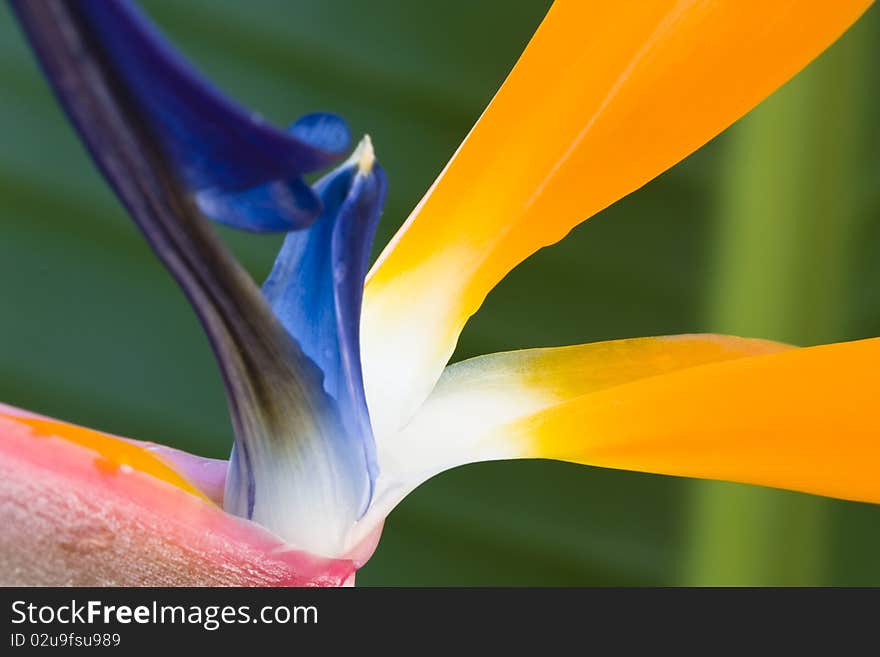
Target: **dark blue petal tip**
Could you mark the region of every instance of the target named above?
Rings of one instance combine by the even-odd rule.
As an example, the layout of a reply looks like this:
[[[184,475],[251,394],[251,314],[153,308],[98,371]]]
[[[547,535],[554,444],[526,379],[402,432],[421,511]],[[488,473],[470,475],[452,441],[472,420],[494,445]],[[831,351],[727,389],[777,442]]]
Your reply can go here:
[[[317,113],[304,116],[285,131],[272,126],[255,113],[240,107],[213,87],[185,62],[141,12],[126,0],[78,0],[70,8],[100,51],[135,109],[172,162],[178,175],[191,192],[199,194],[198,203],[211,218],[234,227],[257,231],[283,231],[305,227],[315,220],[322,210],[320,201],[298,178],[304,174],[322,169],[339,161],[349,148],[350,134],[344,120],[333,114]],[[268,217],[268,205],[278,201],[274,217]]]

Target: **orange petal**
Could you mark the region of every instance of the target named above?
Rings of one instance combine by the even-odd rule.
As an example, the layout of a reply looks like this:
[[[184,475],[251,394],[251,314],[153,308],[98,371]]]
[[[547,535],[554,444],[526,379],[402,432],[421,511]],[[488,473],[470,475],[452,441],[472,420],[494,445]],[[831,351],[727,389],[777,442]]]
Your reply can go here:
[[[557,0],[505,83],[430,191],[380,258],[367,284],[362,325],[365,377],[371,409],[379,434],[399,428],[427,395],[451,355],[463,325],[500,278],[536,250],[559,240],[574,226],[650,180],[711,139],[802,68],[844,32],[870,4],[869,0],[641,0],[637,3],[576,0]]]
[[[518,423],[533,417],[553,416],[556,409],[573,400],[586,399],[602,390],[613,389],[638,380],[663,377],[669,373],[719,362],[778,352],[793,348],[779,343],[717,335],[682,335],[619,340],[566,347],[506,352],[479,357],[449,366],[423,406],[401,432],[379,444],[380,471],[373,505],[369,513],[384,517],[403,496],[436,473],[463,464],[477,461],[538,456],[535,435],[521,432]],[[569,432],[563,435],[574,439],[583,437]]]
[[[329,560],[289,549],[280,539],[251,522],[226,514],[199,492],[168,464],[136,444],[55,421],[4,412],[0,415],[0,558],[0,582],[4,585],[148,585],[152,586],[203,585],[340,585],[351,578],[356,567],[350,560]]]
[[[613,468],[751,483],[880,504],[880,412],[878,408],[877,372],[880,367],[880,338],[866,340],[807,348],[701,366],[653,377],[588,394],[500,428],[496,436],[523,446],[522,455],[565,460]]]

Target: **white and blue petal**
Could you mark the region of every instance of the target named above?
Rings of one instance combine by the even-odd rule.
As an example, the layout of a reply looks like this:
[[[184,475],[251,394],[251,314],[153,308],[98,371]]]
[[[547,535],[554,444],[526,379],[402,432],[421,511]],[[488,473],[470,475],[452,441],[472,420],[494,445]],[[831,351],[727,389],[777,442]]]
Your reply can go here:
[[[371,141],[366,137],[350,159],[314,185],[326,208],[320,218],[308,229],[290,233],[262,290],[273,311],[303,352],[322,372],[321,390],[329,403],[305,425],[291,428],[289,440],[261,453],[258,463],[251,454],[250,477],[228,482],[227,494],[236,506],[234,512],[247,514],[293,541],[306,541],[326,555],[344,548],[346,533],[367,509],[377,473],[374,442],[364,392],[360,361],[359,322],[362,292],[372,239],[384,202],[387,186],[385,174],[374,158]],[[266,493],[249,509],[245,509],[249,485],[263,486]],[[233,461],[241,461],[241,447],[237,446]]]

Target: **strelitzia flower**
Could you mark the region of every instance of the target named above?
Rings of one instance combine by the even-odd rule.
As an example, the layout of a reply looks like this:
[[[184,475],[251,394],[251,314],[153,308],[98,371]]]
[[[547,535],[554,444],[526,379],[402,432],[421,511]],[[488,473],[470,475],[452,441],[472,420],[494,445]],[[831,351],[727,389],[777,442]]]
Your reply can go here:
[[[438,472],[467,463],[492,459],[551,458],[614,468],[751,483],[880,503],[876,472],[880,426],[870,386],[880,354],[880,338],[802,349],[758,339],[713,335],[665,336],[494,354],[447,366],[462,328],[489,292],[519,262],[688,155],[739,118],[819,54],[865,11],[870,1],[649,0],[631,4],[557,0],[500,90],[442,173],[366,276],[371,242],[388,186],[368,136],[344,162],[350,135],[340,117],[310,114],[282,132],[233,104],[198,78],[130,5],[119,1],[16,1],[12,4],[62,105],[106,178],[193,305],[214,349],[226,386],[236,440],[228,463],[96,432],[6,407],[0,408],[0,491],[5,515],[0,545],[6,579],[14,583],[223,584],[345,584],[372,553],[387,515],[409,492]],[[244,230],[288,232],[281,253],[260,291],[214,236],[202,215]],[[335,164],[335,168],[310,187],[301,177]]]

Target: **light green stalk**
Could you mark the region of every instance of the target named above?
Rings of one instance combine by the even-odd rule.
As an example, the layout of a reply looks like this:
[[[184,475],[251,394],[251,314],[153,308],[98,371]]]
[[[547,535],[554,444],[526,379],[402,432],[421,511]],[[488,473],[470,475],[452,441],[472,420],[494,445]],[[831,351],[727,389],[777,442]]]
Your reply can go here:
[[[711,329],[724,333],[774,339],[801,345],[845,339],[851,254],[856,225],[862,116],[870,61],[870,26],[858,25],[816,62],[732,129],[722,191],[715,277],[709,291]],[[754,487],[714,482],[696,483],[689,550],[683,580],[690,585],[815,585],[824,582],[830,503],[820,498]]]

